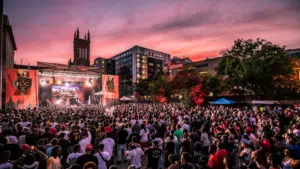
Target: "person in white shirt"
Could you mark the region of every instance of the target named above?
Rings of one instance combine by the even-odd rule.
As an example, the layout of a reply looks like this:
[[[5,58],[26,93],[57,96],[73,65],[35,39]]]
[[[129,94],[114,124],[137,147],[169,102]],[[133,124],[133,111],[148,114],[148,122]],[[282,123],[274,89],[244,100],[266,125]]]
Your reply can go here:
[[[142,124],[141,126],[140,135],[139,133],[140,137],[140,143],[142,147],[142,149],[144,149],[148,147],[148,137],[149,133],[148,128],[147,130],[144,124]]]
[[[85,154],[86,145],[91,144],[91,135],[89,131],[84,131],[82,134],[82,138],[79,143],[80,147],[81,147],[81,151],[79,151],[83,154]]]
[[[101,141],[101,142],[104,146],[104,151],[107,151],[110,155],[110,157],[113,157],[113,149],[115,145],[115,141],[110,137],[110,133],[106,133],[106,138]]]
[[[62,124],[61,131],[56,134],[59,135],[62,133],[64,133],[65,134],[64,139],[68,140],[69,138],[70,131],[68,131],[67,132],[66,127],[67,126],[63,125]]]
[[[208,148],[210,145],[210,141],[207,133],[205,128],[204,127],[201,129],[201,133],[202,133],[200,137],[200,141],[202,145],[202,148],[205,153],[208,153]]]
[[[134,144],[131,146],[131,150],[127,153],[127,158],[130,162],[130,164],[135,166],[137,168],[135,169],[140,169],[142,165],[142,158],[144,154],[143,150],[141,148],[137,148]]]
[[[109,161],[110,161],[111,157],[109,153],[110,152],[104,151],[104,144],[101,143],[99,146],[99,152],[95,153],[94,155],[97,157],[98,161],[98,168],[101,169],[107,169],[107,167],[106,162]]]
[[[67,161],[67,165],[68,163],[70,167],[71,166],[75,164],[76,164],[76,162],[78,158],[79,157],[83,154],[81,153],[80,152],[80,145],[76,144],[75,146],[74,144],[73,150],[74,148],[74,152],[68,155],[67,159],[66,163]]]

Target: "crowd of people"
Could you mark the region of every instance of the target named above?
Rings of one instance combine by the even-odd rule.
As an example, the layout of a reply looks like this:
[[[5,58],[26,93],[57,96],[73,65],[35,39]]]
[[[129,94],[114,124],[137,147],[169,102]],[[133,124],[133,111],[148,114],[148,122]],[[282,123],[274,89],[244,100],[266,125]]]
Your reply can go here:
[[[163,104],[149,103],[145,104],[129,103],[106,107],[97,106],[77,107],[49,107],[36,109],[16,110],[8,110],[0,112],[0,169],[20,168],[25,169],[59,169],[63,168],[80,169],[119,169],[123,168],[136,169],[146,168],[151,169],[198,169],[226,169],[238,168],[251,169],[300,169],[300,110],[291,107],[269,106],[258,107],[254,106],[243,107],[221,106],[200,106],[190,107],[177,103]]]

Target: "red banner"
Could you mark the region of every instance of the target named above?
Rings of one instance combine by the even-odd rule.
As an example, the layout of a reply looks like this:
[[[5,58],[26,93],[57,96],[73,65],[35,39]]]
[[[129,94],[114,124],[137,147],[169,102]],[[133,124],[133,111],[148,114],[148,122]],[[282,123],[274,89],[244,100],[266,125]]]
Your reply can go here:
[[[102,75],[102,105],[106,106],[107,105],[111,105],[113,102],[118,100],[119,98],[119,76],[113,75]]]
[[[6,85],[6,99],[5,103],[6,103],[5,107],[8,108],[23,109],[36,107],[38,103],[38,72],[37,70],[17,69],[6,69],[5,73]]]

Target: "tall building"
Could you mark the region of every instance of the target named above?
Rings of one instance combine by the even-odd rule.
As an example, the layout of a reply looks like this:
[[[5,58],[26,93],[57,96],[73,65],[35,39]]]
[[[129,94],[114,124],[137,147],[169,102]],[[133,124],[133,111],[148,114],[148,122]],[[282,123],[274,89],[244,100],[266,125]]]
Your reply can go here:
[[[4,74],[6,68],[14,68],[14,55],[17,48],[14,37],[13,31],[11,26],[7,15],[3,15],[2,20],[3,18],[2,37],[2,51],[1,70],[2,74],[1,81],[2,82],[1,85],[2,85],[1,90],[2,88],[1,95],[1,99],[2,107],[5,102],[5,90],[6,90]]]
[[[110,58],[115,61],[115,73],[120,75],[120,95],[127,95],[132,94],[133,88],[132,90],[132,85],[140,79],[151,79],[159,74],[163,73],[163,65],[170,61],[170,55],[159,51],[138,46],[133,46],[133,47]]]
[[[77,66],[90,66],[90,34],[89,30],[87,34],[85,34],[84,39],[81,39],[80,36],[79,28],[78,27],[74,34],[74,42],[73,40],[74,46],[74,55],[73,64]]]

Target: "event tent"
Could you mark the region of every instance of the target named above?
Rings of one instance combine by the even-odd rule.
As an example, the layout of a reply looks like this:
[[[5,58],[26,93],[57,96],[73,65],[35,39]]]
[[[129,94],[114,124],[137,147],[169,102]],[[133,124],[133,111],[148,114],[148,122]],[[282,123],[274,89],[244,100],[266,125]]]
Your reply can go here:
[[[229,105],[232,104],[236,104],[236,101],[230,100],[225,98],[221,98],[221,99],[215,101],[209,102],[212,104]]]

